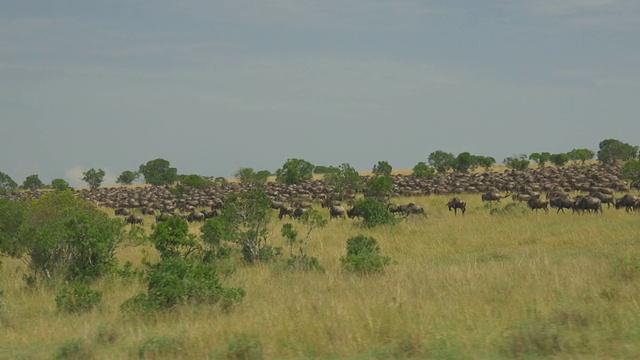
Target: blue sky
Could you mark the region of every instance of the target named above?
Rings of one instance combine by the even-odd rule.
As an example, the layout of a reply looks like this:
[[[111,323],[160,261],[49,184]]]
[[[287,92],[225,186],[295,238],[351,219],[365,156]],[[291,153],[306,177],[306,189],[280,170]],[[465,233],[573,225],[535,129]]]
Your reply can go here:
[[[614,138],[636,145],[640,145],[640,2],[633,0],[490,0],[486,1],[342,0],[242,0],[228,1],[109,0],[5,1],[0,4],[0,169],[20,184],[27,175],[38,174],[45,183],[60,177],[79,187],[83,171],[93,167],[107,170],[107,184],[124,170],[136,170],[140,164],[158,158],[168,159],[179,173],[230,177],[240,166],[274,171],[289,158],[302,158],[318,165],[350,164],[360,170],[368,170],[381,159],[398,168],[410,168],[436,150],[492,156],[499,161],[508,156],[539,151],[562,152],[584,147],[596,150],[600,140]]]

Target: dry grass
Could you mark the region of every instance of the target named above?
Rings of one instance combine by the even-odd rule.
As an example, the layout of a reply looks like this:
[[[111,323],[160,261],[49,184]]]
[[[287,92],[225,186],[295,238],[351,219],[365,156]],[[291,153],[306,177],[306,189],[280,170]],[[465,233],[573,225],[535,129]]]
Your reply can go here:
[[[105,279],[95,286],[104,293],[103,306],[89,313],[80,315],[59,314],[55,308],[55,290],[46,288],[27,290],[22,277],[25,268],[16,260],[5,260],[0,275],[0,290],[4,291],[0,313],[0,358],[50,359],[63,348],[77,345],[79,354],[102,359],[143,358],[227,358],[229,348],[246,359],[261,353],[265,359],[354,359],[423,358],[471,359],[504,358],[639,358],[640,350],[640,216],[607,209],[603,216],[532,213],[528,210],[492,216],[477,195],[467,196],[468,214],[455,217],[445,207],[448,197],[430,197],[403,199],[425,206],[430,218],[413,218],[390,227],[363,230],[350,220],[336,220],[312,235],[309,251],[328,270],[323,274],[279,271],[271,265],[243,266],[225,283],[246,289],[247,295],[243,303],[227,314],[211,306],[186,307],[150,317],[131,317],[120,312],[118,305],[144,288],[135,280]],[[346,238],[360,233],[377,237],[384,255],[390,256],[393,262],[382,276],[357,276],[342,272],[339,259],[345,253]],[[120,259],[140,263],[141,248],[129,248],[119,254]],[[275,218],[272,230],[274,245],[285,245],[279,234],[280,222]]]

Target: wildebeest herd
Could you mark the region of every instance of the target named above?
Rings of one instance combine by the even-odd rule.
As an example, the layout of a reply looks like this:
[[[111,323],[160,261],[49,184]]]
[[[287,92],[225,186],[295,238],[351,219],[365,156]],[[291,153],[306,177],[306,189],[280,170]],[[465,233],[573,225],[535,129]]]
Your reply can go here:
[[[510,197],[512,202],[523,202],[533,211],[555,209],[559,212],[570,210],[575,213],[601,213],[604,205],[631,212],[640,209],[640,197],[633,194],[638,189],[630,189],[626,181],[620,178],[619,167],[614,165],[592,164],[561,167],[548,167],[518,171],[513,170],[464,173],[439,174],[431,179],[418,178],[412,175],[393,175],[393,198],[426,196],[434,194],[455,196],[445,205],[456,214],[466,214],[467,204],[463,197],[478,196],[484,202],[499,202]],[[188,193],[177,196],[164,186],[106,187],[91,190],[87,189],[77,190],[77,195],[102,207],[112,208],[115,215],[122,216],[131,224],[140,224],[144,222],[142,215],[155,216],[155,221],[163,221],[172,216],[180,216],[191,222],[199,222],[218,215],[227,194],[246,190],[251,185],[234,182],[227,182],[204,188],[192,188]],[[362,217],[362,213],[354,204],[359,194],[352,192],[337,194],[334,188],[323,180],[317,179],[290,186],[270,181],[265,188],[271,200],[271,207],[276,210],[280,219],[300,217],[317,203],[328,212],[330,219]],[[426,217],[427,213],[423,207],[412,202],[407,204],[394,204],[395,199],[388,203],[388,211],[401,216],[417,215]],[[41,196],[42,191],[29,192],[19,192],[7,195],[11,198]]]

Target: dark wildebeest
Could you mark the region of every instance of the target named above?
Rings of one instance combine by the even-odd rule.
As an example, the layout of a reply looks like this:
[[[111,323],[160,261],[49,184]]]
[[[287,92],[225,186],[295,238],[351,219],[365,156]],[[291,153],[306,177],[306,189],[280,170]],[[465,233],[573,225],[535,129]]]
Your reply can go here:
[[[514,201],[525,202],[531,199],[531,196],[528,194],[523,194],[520,193],[512,195],[512,198]]]
[[[220,211],[216,209],[208,211],[204,210],[201,211],[204,216],[205,219],[209,219],[214,217],[219,216]]]
[[[186,216],[186,220],[189,222],[201,222],[205,220],[205,216],[202,212],[198,212],[194,210],[190,214]]]
[[[451,198],[447,204],[449,211],[454,210],[454,213],[457,217],[457,210],[460,209],[463,215],[465,214],[466,210],[466,201],[456,198]]]
[[[620,209],[621,207],[625,207],[625,211],[628,212],[633,211],[636,204],[640,201],[640,197],[630,194],[625,194],[624,196],[616,201],[615,204],[616,209]]]
[[[281,221],[285,216],[289,216],[291,219],[293,216],[294,209],[289,207],[285,205],[284,205],[280,207],[278,217]]]
[[[603,212],[601,200],[599,198],[587,196],[583,196],[577,201],[574,208],[583,214],[585,210],[590,212],[593,211],[594,213]]]
[[[347,210],[347,216],[351,219],[353,219],[357,217],[360,218],[362,217],[362,210],[356,205],[353,206],[353,207]]]
[[[116,208],[114,212],[116,216],[127,216],[131,215],[131,211],[127,209],[123,208],[118,208],[117,210]]]
[[[155,217],[156,223],[157,223],[161,222],[166,221],[170,218],[174,216],[170,214],[165,212],[163,212],[161,213]]]
[[[573,209],[576,201],[573,199],[566,197],[556,197],[549,200],[549,203],[552,208],[557,208],[557,212],[558,214],[561,210],[564,214],[564,209]]]
[[[410,203],[406,205],[401,205],[398,207],[402,210],[400,211],[404,216],[415,215],[421,215],[425,217],[427,217],[427,216],[423,207],[415,204],[414,203]]]
[[[607,204],[607,205],[608,210],[613,203],[615,206],[615,202],[614,195],[610,194],[606,194],[602,192],[597,192],[590,195],[593,197],[598,198],[600,199],[602,204]]]
[[[138,224],[143,224],[143,218],[134,214],[132,214],[126,218],[126,222],[133,225]]]
[[[150,208],[145,207],[141,209],[141,213],[144,215],[156,216],[155,215],[155,210]]]
[[[330,216],[330,220],[333,218],[337,218],[339,217],[346,218],[345,210],[343,206],[339,205],[332,205],[329,210]]]
[[[292,214],[291,215],[292,218],[295,219],[300,219],[303,215],[309,211],[309,208],[306,208],[298,207],[294,209]]]
[[[500,195],[500,194],[496,192],[486,192],[488,193],[483,193],[481,196],[481,198],[483,202],[485,201],[490,202],[495,201],[500,202],[500,199],[507,198],[508,196],[509,195],[501,196]]]
[[[540,199],[541,198],[532,198],[527,201],[528,208],[529,207],[532,211],[534,210],[538,211],[538,209],[542,209],[547,213],[548,213],[548,209],[549,201]]]

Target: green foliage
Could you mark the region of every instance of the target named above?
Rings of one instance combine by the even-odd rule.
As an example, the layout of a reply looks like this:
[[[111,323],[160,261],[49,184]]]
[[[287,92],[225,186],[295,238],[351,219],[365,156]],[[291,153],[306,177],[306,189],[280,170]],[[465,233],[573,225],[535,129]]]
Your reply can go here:
[[[120,174],[116,180],[116,183],[123,185],[130,185],[137,180],[138,180],[141,174],[139,172],[135,171],[125,170]]]
[[[638,148],[636,145],[635,147],[628,144],[615,139],[606,139],[599,143],[599,150],[597,154],[598,160],[605,164],[614,164],[619,161],[627,161],[637,157],[638,152]]]
[[[287,240],[290,252],[290,257],[287,261],[287,267],[291,269],[299,269],[305,271],[317,271],[324,272],[324,268],[320,264],[317,258],[308,256],[307,251],[310,235],[315,230],[327,226],[327,220],[316,210],[309,210],[302,215],[300,219],[300,223],[305,231],[303,239],[299,237],[298,232],[291,223],[286,223],[282,225],[281,232],[282,236]],[[298,253],[294,255],[294,246],[298,245]]]
[[[309,162],[302,159],[288,159],[283,165],[282,167],[277,170],[275,174],[277,181],[289,185],[298,184],[303,181],[312,179],[313,173],[315,166]]]
[[[382,175],[380,176],[373,176],[368,179],[365,186],[364,193],[365,196],[374,198],[381,202],[388,201],[393,191],[393,180],[390,176],[386,175]]]
[[[138,359],[143,359],[177,358],[183,353],[184,349],[183,342],[179,339],[167,337],[153,337],[148,339],[142,344],[138,350]]]
[[[548,152],[543,152],[541,153],[533,153],[529,155],[529,160],[531,160],[537,163],[539,167],[544,167],[546,163],[546,162],[550,161],[551,154]]]
[[[558,154],[554,154],[550,155],[549,160],[552,163],[557,166],[563,166],[571,159],[568,153],[558,153]]]
[[[198,249],[198,241],[194,234],[189,234],[189,227],[187,221],[179,217],[171,217],[165,221],[159,223],[154,227],[153,232],[150,237],[151,241],[160,254],[162,259],[177,257],[186,257],[193,252]]]
[[[591,150],[584,148],[580,149],[574,149],[572,150],[568,153],[567,154],[570,160],[575,161],[579,161],[583,164],[587,161],[593,159],[594,155],[595,157],[595,153]]]
[[[527,156],[523,154],[522,154],[518,156],[512,156],[504,159],[503,162],[506,166],[512,169],[517,170],[523,171],[527,169],[531,161],[527,160]]]
[[[204,188],[209,187],[214,184],[212,181],[202,176],[195,174],[188,175],[182,175],[178,177],[182,185],[192,188]]]
[[[478,166],[478,157],[470,154],[469,152],[462,152],[455,158],[452,164],[452,168],[457,172],[467,172],[474,169]]]
[[[4,199],[0,199],[0,255],[4,255],[16,257],[22,252],[18,239],[19,239],[21,228],[26,218],[29,208],[29,203],[25,201],[13,201]]]
[[[52,180],[51,184],[51,188],[57,191],[63,191],[71,189],[69,183],[64,180],[59,178],[57,179]]]
[[[495,165],[496,161],[493,157],[479,156],[474,157],[476,158],[475,160],[478,166],[482,167],[486,171],[488,171]]]
[[[41,189],[44,187],[44,183],[40,180],[37,174],[27,176],[22,185],[23,188],[27,190],[36,190]]]
[[[343,163],[324,176],[327,184],[334,187],[334,192],[337,193],[339,198],[343,199],[345,194],[349,193],[358,192],[362,186],[362,179],[359,173],[348,163]]]
[[[169,185],[174,183],[177,179],[177,169],[173,167],[170,167],[170,162],[159,157],[158,159],[152,160],[140,166],[139,171],[143,176],[146,183],[154,185]]]
[[[438,150],[431,153],[428,157],[428,161],[429,165],[433,167],[440,173],[446,173],[450,169],[452,169],[455,163],[456,158],[452,153],[448,153],[442,150]]]
[[[386,161],[378,161],[378,163],[374,165],[373,170],[372,168],[372,173],[377,176],[391,176],[392,170],[392,166]]]
[[[630,181],[632,186],[635,184],[640,183],[640,159],[633,159],[628,161],[622,166],[621,171],[621,177]]]
[[[91,169],[85,172],[83,172],[83,176],[82,180],[84,181],[88,184],[91,189],[95,189],[99,188],[103,181],[105,174],[104,170],[100,169],[96,170],[92,167]]]
[[[335,168],[331,166],[327,166],[317,165],[314,169],[313,173],[316,174],[327,174],[333,171],[334,171]]]
[[[268,179],[271,174],[268,170],[262,170],[255,173],[253,168],[240,168],[234,173],[234,177],[238,179],[242,183],[265,184],[267,183]]]
[[[9,175],[2,172],[0,172],[0,194],[2,194],[15,190],[18,186],[18,185]]]
[[[70,191],[50,192],[32,203],[20,228],[20,235],[16,244],[15,256],[21,256],[36,276],[55,279],[59,278],[71,281],[92,280],[114,269],[116,264],[115,254],[116,248],[125,238],[124,228],[125,224],[122,220],[111,218],[90,203],[77,197]]]
[[[385,256],[380,255],[380,249],[377,240],[372,237],[361,235],[352,237],[347,240],[347,254],[340,259],[343,267],[346,271],[364,274],[383,273],[386,265],[390,264],[390,258]]]
[[[102,293],[91,289],[87,284],[79,283],[72,283],[64,285],[60,288],[56,296],[55,300],[58,311],[69,313],[80,313],[89,311],[96,307],[102,300]]]
[[[226,359],[231,360],[260,360],[264,358],[262,346],[258,339],[244,334],[236,336],[228,343],[226,353]]]
[[[379,225],[386,225],[384,224],[392,225],[396,223],[395,217],[388,209],[387,204],[381,202],[374,198],[367,197],[360,199],[356,202],[355,206],[360,212],[363,219],[363,226],[367,228],[372,228]]]
[[[419,162],[414,166],[413,171],[413,175],[418,178],[431,179],[434,177],[435,173],[435,168],[429,166],[424,162]]]

